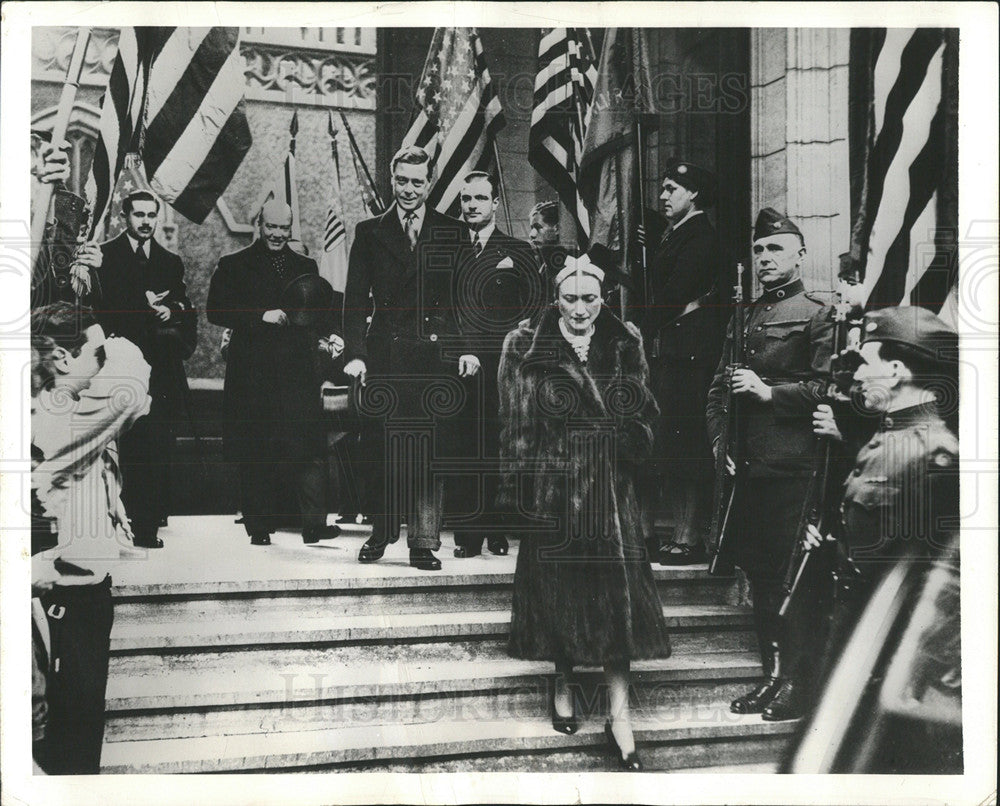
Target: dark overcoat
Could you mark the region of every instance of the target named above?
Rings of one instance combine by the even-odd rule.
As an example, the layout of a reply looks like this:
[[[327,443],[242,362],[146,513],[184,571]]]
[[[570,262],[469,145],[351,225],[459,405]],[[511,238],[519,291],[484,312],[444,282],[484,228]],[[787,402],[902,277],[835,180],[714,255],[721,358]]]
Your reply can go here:
[[[233,329],[228,351],[224,394],[224,449],[228,461],[299,461],[325,454],[326,421],[322,412],[320,362],[317,339],[333,332],[333,310],[326,328],[272,325],[261,320],[265,311],[281,308],[281,293],[289,281],[305,273],[318,274],[317,263],[285,246],[281,253],[285,265],[280,273],[273,268],[266,244],[261,238],[245,249],[222,257],[210,285],[207,306],[208,322]]]
[[[459,329],[453,290],[466,225],[427,207],[416,246],[412,251],[394,206],[380,216],[358,223],[351,250],[344,300],[345,363],[357,358],[366,361],[367,383],[360,399],[362,416],[433,425],[438,452],[452,450],[463,434],[455,425],[468,400],[468,386],[458,376],[458,358],[470,350]]]
[[[481,440],[487,456],[497,456],[500,423],[497,375],[505,337],[521,321],[532,318],[543,307],[546,297],[535,254],[528,243],[507,234],[496,227],[478,257],[467,239],[461,250],[453,297],[457,303],[460,328],[468,349],[480,360],[481,370],[474,380],[479,393],[473,396],[474,409],[472,415],[480,427]]]
[[[87,299],[106,334],[124,337],[136,344],[151,367],[150,390],[154,408],[164,416],[177,416],[183,403],[185,380],[183,362],[193,353],[197,342],[197,314],[188,297],[184,280],[184,267],[180,257],[164,248],[154,239],[150,239],[149,258],[144,262],[138,261],[125,232],[102,245],[102,265],[93,272],[91,293]],[[161,303],[171,309],[171,319],[162,324],[148,303],[145,291],[169,292]]]
[[[507,336],[499,373],[502,424],[503,498],[534,518],[523,534],[517,562],[513,594],[510,651],[516,657],[590,664],[669,655],[669,640],[652,573],[644,551],[645,535],[635,489],[641,462],[651,454],[657,406],[648,385],[648,371],[638,327],[620,322],[606,307],[597,318],[586,364],[581,362],[558,329],[559,313],[554,307],[543,312],[535,324],[526,322]]]
[[[652,377],[652,387],[662,412],[657,442],[657,456],[665,459],[667,468],[683,474],[711,472],[711,453],[706,430],[705,412],[708,392],[721,354],[725,328],[720,295],[725,293],[725,279],[715,230],[705,213],[701,213],[683,222],[666,236],[653,251],[649,261],[652,297],[643,315],[641,328]]]

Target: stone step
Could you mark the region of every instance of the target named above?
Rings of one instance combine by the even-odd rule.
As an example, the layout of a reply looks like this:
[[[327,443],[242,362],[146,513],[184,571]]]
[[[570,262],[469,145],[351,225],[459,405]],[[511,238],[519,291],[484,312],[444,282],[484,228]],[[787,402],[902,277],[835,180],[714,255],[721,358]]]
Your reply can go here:
[[[465,639],[507,636],[511,613],[507,610],[436,613],[382,613],[374,615],[337,616],[320,609],[283,614],[282,618],[269,618],[265,624],[251,614],[209,621],[142,623],[115,622],[111,635],[111,652],[193,651],[197,649],[254,648],[266,645],[299,645],[416,642],[445,642]],[[749,608],[725,605],[665,605],[663,610],[668,628],[675,632],[709,628],[713,631],[747,629],[752,623],[752,614]]]
[[[481,635],[460,639],[414,643],[405,641],[362,642],[297,646],[266,644],[253,647],[223,647],[215,649],[155,649],[113,653],[110,659],[109,670],[111,680],[170,674],[174,672],[202,675],[221,675],[240,674],[247,665],[278,675],[286,669],[321,670],[331,666],[342,667],[375,665],[392,666],[403,664],[509,660],[506,636]],[[745,626],[719,630],[699,628],[672,630],[671,643],[674,657],[696,656],[707,653],[750,653],[758,651],[756,639],[751,629]]]
[[[231,582],[117,586],[115,590],[115,623],[147,625],[170,621],[199,622],[241,618],[252,620],[279,618],[300,613],[319,612],[344,616],[377,613],[434,613],[503,609],[510,606],[513,568],[506,572],[431,575],[341,576],[334,579],[286,579]],[[692,604],[736,605],[736,590],[731,579],[710,576],[700,567],[670,569],[658,567],[654,572],[662,604]]]
[[[489,720],[527,718],[546,711],[552,685],[553,664],[509,659],[339,667],[329,665],[278,669],[249,665],[231,674],[199,674],[192,670],[157,676],[113,678],[108,682],[106,741],[132,741],[159,738],[318,729],[359,724],[378,725],[464,719]],[[633,705],[639,715],[672,707],[677,718],[696,705],[730,700],[742,693],[760,673],[759,661],[752,655],[713,654],[633,663]],[[580,712],[590,713],[607,709],[602,671],[595,669],[578,669],[576,679]]]
[[[530,770],[538,755],[546,753],[579,753],[614,770],[605,742],[602,719],[596,718],[583,723],[577,733],[569,737],[554,731],[546,716],[532,718],[489,720],[441,720],[431,723],[351,726],[332,729],[185,738],[164,738],[145,741],[106,742],[102,753],[103,773],[155,773],[262,772],[333,769],[358,770],[387,769],[398,763],[400,771],[417,772],[432,771],[433,766],[455,761],[460,769],[511,769],[515,759],[527,756],[523,762]],[[765,723],[757,716],[731,715],[723,702],[695,707],[680,717],[671,706],[634,721],[635,736],[650,769],[718,765],[737,757],[749,762],[774,760],[795,727],[794,723]],[[577,768],[564,762],[560,771]]]

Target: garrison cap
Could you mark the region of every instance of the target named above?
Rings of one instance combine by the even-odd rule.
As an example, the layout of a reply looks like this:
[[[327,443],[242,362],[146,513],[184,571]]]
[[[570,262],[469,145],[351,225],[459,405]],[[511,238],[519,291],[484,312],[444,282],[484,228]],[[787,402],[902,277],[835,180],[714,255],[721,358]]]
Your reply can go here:
[[[948,364],[957,361],[958,335],[937,316],[927,309],[917,306],[907,306],[882,309],[866,313],[864,319],[861,342],[893,342],[906,345],[936,362]]]
[[[686,188],[690,191],[698,193],[697,204],[698,208],[708,208],[714,205],[717,194],[717,180],[714,173],[693,163],[672,159],[665,168],[664,179],[669,179]]]
[[[766,207],[759,212],[753,230],[753,241],[781,234],[795,234],[803,240],[801,231],[790,219],[770,207]]]

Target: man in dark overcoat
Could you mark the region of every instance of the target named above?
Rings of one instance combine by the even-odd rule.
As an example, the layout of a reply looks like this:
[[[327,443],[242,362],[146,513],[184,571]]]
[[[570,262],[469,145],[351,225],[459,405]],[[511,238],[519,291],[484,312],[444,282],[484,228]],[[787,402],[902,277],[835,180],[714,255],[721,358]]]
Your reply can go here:
[[[224,450],[227,459],[239,465],[241,505],[245,528],[254,545],[270,545],[270,536],[280,523],[280,513],[275,512],[275,493],[279,475],[291,481],[297,495],[305,544],[337,536],[339,527],[326,525],[326,420],[322,410],[318,334],[332,334],[334,315],[330,309],[324,327],[295,325],[282,307],[282,295],[289,284],[303,275],[319,275],[315,261],[289,248],[293,213],[286,203],[271,199],[261,212],[261,237],[246,248],[221,258],[208,292],[207,317],[210,322],[233,330],[228,348],[224,395]]]
[[[822,400],[831,357],[833,327],[827,309],[833,298],[805,292],[800,272],[806,253],[803,235],[792,221],[768,207],[759,213],[754,227],[753,256],[755,273],[764,290],[747,308],[744,332],[745,364],[732,372],[732,384],[740,432],[745,437],[736,458],[739,463],[727,544],[732,543],[734,562],[746,572],[750,585],[758,640],[767,681],[732,703],[734,713],[763,713],[765,719],[787,719],[802,690],[796,680],[799,646],[792,646],[789,633],[778,613],[784,597],[783,582],[794,544],[801,536],[796,534],[816,450],[811,415]],[[719,443],[726,416],[726,394],[733,354],[732,321],[708,396],[707,411],[708,435],[715,450],[726,450]]]
[[[183,363],[194,351],[197,339],[197,315],[187,295],[182,260],[154,240],[160,202],[150,191],[136,191],[124,199],[121,213],[126,228],[120,235],[102,245],[102,265],[93,272],[90,302],[106,335],[124,337],[138,346],[151,369],[149,391],[151,398],[150,414],[141,418],[119,439],[119,458],[122,480],[121,496],[132,525],[135,546],[159,549],[163,544],[157,533],[161,522],[169,515],[169,477],[175,439],[175,424],[185,404],[186,382]]]
[[[465,178],[459,197],[462,217],[470,231],[460,253],[455,292],[461,331],[481,363],[481,370],[473,380],[474,391],[464,418],[471,433],[466,452],[470,460],[469,471],[457,487],[466,509],[478,505],[475,522],[455,528],[455,556],[461,558],[480,555],[484,538],[491,553],[502,555],[508,554],[509,544],[505,534],[509,521],[496,507],[498,470],[485,464],[499,462],[499,398],[497,374],[505,336],[523,320],[531,317],[544,305],[546,291],[530,244],[501,231],[495,220],[499,199],[497,182],[486,172],[471,172]]]
[[[375,475],[373,534],[358,554],[362,564],[382,558],[387,544],[398,539],[401,520],[406,520],[411,565],[424,570],[438,570],[442,566],[432,551],[439,550],[444,488],[443,476],[432,467],[432,459],[454,452],[464,433],[458,426],[468,393],[462,379],[475,376],[481,366],[460,334],[453,297],[454,279],[466,225],[437,212],[425,203],[434,179],[429,154],[419,146],[402,147],[390,163],[395,203],[383,215],[358,223],[350,255],[344,307],[345,373],[361,383],[360,410],[368,420],[367,437],[373,458],[383,469]]]
[[[658,489],[665,495],[675,523],[673,536],[658,546],[658,560],[664,565],[685,565],[706,561],[704,544],[709,527],[713,463],[705,425],[707,394],[721,354],[725,327],[719,302],[726,289],[716,232],[705,211],[715,203],[717,181],[713,173],[692,163],[673,160],[665,170],[660,198],[670,227],[652,251],[649,261],[649,298],[643,311],[641,327],[655,395],[660,409],[655,457],[662,473],[649,474],[657,490],[650,490],[650,503],[654,505]]]

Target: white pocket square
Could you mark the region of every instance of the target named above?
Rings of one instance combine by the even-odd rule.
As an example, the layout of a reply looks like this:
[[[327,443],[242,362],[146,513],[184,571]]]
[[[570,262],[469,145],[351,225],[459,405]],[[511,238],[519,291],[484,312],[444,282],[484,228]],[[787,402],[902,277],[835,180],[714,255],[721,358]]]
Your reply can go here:
[[[500,269],[504,269],[513,268],[514,265],[511,257],[507,256],[502,259],[497,265],[496,268]]]

